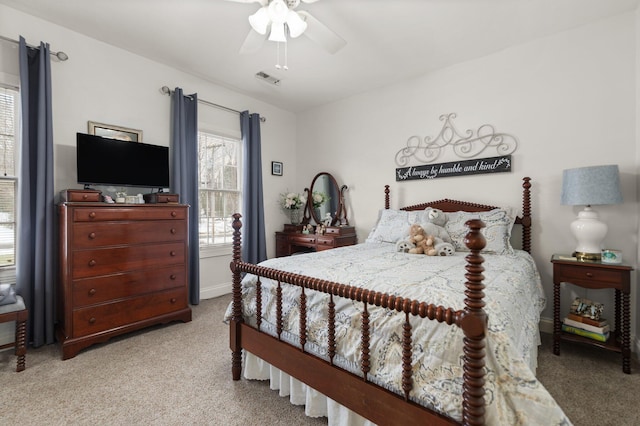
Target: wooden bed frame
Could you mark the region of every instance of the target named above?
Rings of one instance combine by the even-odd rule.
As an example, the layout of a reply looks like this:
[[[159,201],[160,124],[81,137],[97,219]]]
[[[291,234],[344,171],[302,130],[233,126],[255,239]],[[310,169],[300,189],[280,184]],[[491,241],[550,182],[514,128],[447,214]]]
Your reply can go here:
[[[241,230],[240,214],[234,214],[233,259],[230,265],[233,276],[232,318],[230,322],[230,346],[232,353],[232,380],[241,380],[242,348],[246,350],[344,406],[377,424],[483,425],[485,410],[484,389],[485,341],[488,319],[484,308],[483,259],[480,253],[486,243],[480,229],[485,226],[479,219],[466,222],[470,230],[464,241],[470,252],[466,257],[465,308],[458,310],[400,297],[247,263],[241,260]],[[412,383],[412,339],[409,315],[457,326],[464,330],[464,358],[462,423],[409,400]],[[300,346],[294,346],[261,331],[261,288],[259,279],[256,290],[257,328],[244,322],[242,314],[241,275],[247,273],[278,281],[276,306],[279,335],[282,322],[280,282],[300,287]],[[402,384],[404,395],[399,395],[366,380],[370,366],[369,304],[405,313],[403,334]],[[335,335],[335,296],[362,302],[364,306],[361,328],[361,344],[360,365],[362,377],[333,365],[336,346]],[[329,294],[327,326],[329,362],[319,358],[305,351],[306,335],[306,288]],[[448,212],[461,210],[471,212],[489,211],[497,207],[446,199],[401,208],[404,210],[421,210],[429,206]],[[530,253],[531,236],[530,178],[524,177],[522,187],[523,215],[515,220],[522,225],[522,249]],[[389,186],[385,185],[385,208],[389,209]]]

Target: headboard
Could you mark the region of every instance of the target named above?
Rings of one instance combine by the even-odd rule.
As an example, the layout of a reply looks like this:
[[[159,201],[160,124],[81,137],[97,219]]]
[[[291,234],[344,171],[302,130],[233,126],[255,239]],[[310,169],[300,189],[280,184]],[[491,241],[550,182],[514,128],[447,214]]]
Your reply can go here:
[[[436,208],[446,212],[466,211],[467,212],[480,212],[489,211],[500,207],[488,205],[449,199],[441,199],[441,200],[426,202],[400,208],[400,210],[412,211],[423,210],[428,207]],[[522,249],[531,254],[531,200],[530,195],[531,181],[531,177],[524,177],[522,185],[522,205],[523,207],[521,216],[516,217],[515,224],[522,225]],[[390,209],[389,185],[385,185],[385,209]]]

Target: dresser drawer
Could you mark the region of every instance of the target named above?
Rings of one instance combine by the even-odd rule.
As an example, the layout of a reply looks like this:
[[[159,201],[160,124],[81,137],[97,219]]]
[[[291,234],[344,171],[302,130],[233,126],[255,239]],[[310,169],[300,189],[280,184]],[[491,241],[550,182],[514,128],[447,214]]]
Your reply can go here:
[[[177,287],[185,287],[186,277],[185,267],[180,265],[161,268],[156,268],[148,270],[116,274],[94,278],[86,278],[73,281],[73,306],[78,307],[101,303],[107,301],[161,291]]]
[[[554,264],[554,279],[563,282],[574,283],[593,288],[603,288],[618,287],[622,281],[622,274],[627,274],[628,272],[622,270],[610,269],[600,269],[593,267],[583,267],[579,266]]]
[[[317,239],[317,250],[319,251],[334,248],[335,246],[335,239],[332,237],[318,236]]]
[[[182,288],[125,299],[122,299],[99,305],[74,309],[73,314],[73,326],[72,337],[80,337],[113,329],[158,316],[176,311],[188,307],[186,289]]]
[[[75,190],[70,189],[62,191],[61,196],[64,201],[73,202],[101,202],[101,191],[93,190]]]
[[[72,278],[76,279],[111,274],[121,272],[139,270],[181,264],[185,263],[185,243],[164,243],[160,244],[153,244],[117,247],[104,248],[73,251]]]
[[[90,221],[92,222],[121,220],[119,221],[134,220],[165,220],[186,219],[188,209],[175,206],[159,207],[155,204],[147,208],[143,207],[112,207],[108,208],[92,207],[82,207],[73,209],[73,222],[83,222]]]
[[[297,235],[293,235],[289,237],[289,241],[291,245],[307,247],[315,247],[316,242],[316,238],[314,235],[302,234]]]
[[[75,223],[73,226],[73,237],[71,242],[74,248],[81,249],[112,245],[141,244],[154,242],[175,241],[181,241],[186,234],[187,222],[180,220],[166,220],[152,222],[148,221],[126,222],[100,222],[96,223],[84,222]]]

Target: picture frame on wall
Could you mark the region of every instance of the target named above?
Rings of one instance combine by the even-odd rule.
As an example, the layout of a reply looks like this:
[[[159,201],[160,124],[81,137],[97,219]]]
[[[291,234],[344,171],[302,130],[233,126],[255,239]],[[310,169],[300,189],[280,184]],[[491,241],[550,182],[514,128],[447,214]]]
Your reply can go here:
[[[135,129],[119,126],[95,122],[93,121],[88,121],[88,133],[93,135],[125,141],[138,142],[142,142],[142,137],[143,133],[142,130]]]
[[[283,164],[282,162],[272,161],[272,175],[278,176],[282,176],[283,174]]]

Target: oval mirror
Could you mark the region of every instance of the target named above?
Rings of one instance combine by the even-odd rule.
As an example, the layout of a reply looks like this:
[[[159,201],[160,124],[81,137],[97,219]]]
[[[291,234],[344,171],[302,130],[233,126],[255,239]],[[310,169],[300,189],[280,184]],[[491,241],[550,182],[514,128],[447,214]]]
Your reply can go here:
[[[330,225],[334,225],[340,221],[343,207],[340,187],[334,177],[330,173],[322,172],[315,176],[311,184],[311,189],[307,195],[307,208],[310,214],[310,218],[314,220],[316,224],[322,224],[330,213],[331,218]]]

